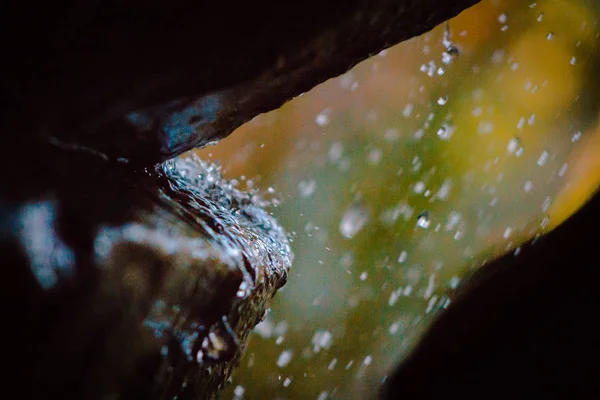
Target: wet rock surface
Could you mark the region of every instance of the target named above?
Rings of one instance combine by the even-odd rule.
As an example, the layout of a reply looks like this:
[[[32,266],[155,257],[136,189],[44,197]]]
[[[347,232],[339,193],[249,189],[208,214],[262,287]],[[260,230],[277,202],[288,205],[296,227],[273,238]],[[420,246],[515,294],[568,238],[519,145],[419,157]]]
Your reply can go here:
[[[239,191],[229,182],[222,179],[217,168],[194,158],[174,160],[151,169],[136,171],[89,157],[73,160],[73,155],[50,147],[29,154],[31,162],[9,171],[3,176],[1,240],[5,283],[3,308],[9,327],[9,342],[18,345],[19,352],[6,360],[13,367],[10,376],[27,383],[21,388],[23,398],[124,399],[198,399],[216,396],[238,362],[250,332],[265,314],[268,301],[285,282],[293,257],[285,233],[265,210],[257,194]]]
[[[420,1],[412,0],[353,0],[340,4],[313,0],[296,4],[267,0],[236,4],[182,0],[170,1],[134,1],[122,2],[84,0],[35,5],[14,1],[7,3],[0,28],[6,40],[3,50],[7,70],[0,82],[3,109],[0,127],[15,133],[6,138],[14,143],[8,147],[28,147],[33,142],[53,143],[62,148],[92,153],[108,159],[148,165],[171,158],[187,150],[227,136],[238,126],[259,114],[271,110],[329,78],[343,73],[360,61],[392,45],[425,32],[474,4],[477,0]]]

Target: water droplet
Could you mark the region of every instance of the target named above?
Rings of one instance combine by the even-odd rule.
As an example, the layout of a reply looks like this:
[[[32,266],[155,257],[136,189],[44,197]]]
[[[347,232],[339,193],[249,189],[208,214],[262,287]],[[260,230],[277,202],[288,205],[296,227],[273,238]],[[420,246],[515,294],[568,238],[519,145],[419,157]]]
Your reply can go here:
[[[278,358],[277,363],[278,368],[282,368],[286,366],[291,362],[292,356],[293,355],[292,351],[286,350],[281,353]]]
[[[454,132],[454,127],[450,126],[451,125],[444,124],[438,129],[437,134],[440,139],[445,140],[449,140],[453,134]]]
[[[169,353],[169,349],[167,345],[163,345],[162,347],[161,345],[161,356],[166,358]]]
[[[229,361],[233,356],[239,347],[239,343],[236,334],[229,325],[226,317],[223,317],[221,321],[213,325],[207,335],[202,341],[201,348],[198,352],[197,357],[198,363],[209,362],[217,363]]]
[[[507,151],[512,154],[516,152],[518,150],[520,143],[518,138],[511,138],[508,143],[507,146]]]
[[[328,392],[326,391],[322,391],[319,395],[317,399],[318,400],[326,400],[328,396]]]
[[[415,193],[420,194],[425,190],[425,183],[421,181],[419,181],[414,184],[414,188],[413,189]]]
[[[403,250],[400,254],[398,258],[398,262],[401,263],[405,262],[407,259],[408,254],[407,252]]]
[[[317,125],[322,127],[328,125],[330,121],[330,119],[329,115],[330,111],[327,109],[325,109],[315,117],[315,122]]]
[[[462,216],[459,212],[453,211],[451,211],[448,217],[448,221],[446,225],[445,224],[445,229],[446,231],[450,231],[457,227],[457,225],[461,222],[462,218]]]
[[[446,178],[448,179],[445,179],[441,186],[435,195],[436,198],[442,200],[447,200],[451,189],[452,187],[452,181],[450,178]]]
[[[331,146],[328,153],[329,159],[330,161],[334,163],[340,160],[343,154],[343,147],[342,143],[338,142],[334,142]]]
[[[459,48],[452,44],[446,48],[448,49],[446,50],[448,54],[454,57],[459,55],[460,51],[459,52]]]
[[[494,126],[492,122],[486,121],[481,121],[478,125],[478,133],[484,135],[492,133],[494,129]]]
[[[493,63],[498,64],[502,62],[504,58],[504,50],[501,49],[496,49],[492,55],[492,59],[491,57]]]
[[[530,192],[533,188],[533,183],[530,181],[526,181],[525,186],[524,184],[524,188],[525,192]]]
[[[573,65],[575,65],[577,61],[576,57],[574,55],[570,60],[570,64]]]
[[[381,150],[382,149],[374,149],[369,152],[368,156],[368,160],[369,164],[374,165],[375,165],[379,164],[382,158],[383,154]]]
[[[348,239],[350,239],[363,229],[365,225],[369,222],[370,217],[370,213],[369,209],[363,206],[355,204],[349,207],[344,214],[340,222],[339,229],[342,236]]]
[[[414,104],[410,103],[407,103],[404,108],[402,112],[402,114],[405,118],[409,118],[412,114],[414,109]]]
[[[333,342],[333,336],[329,331],[317,330],[313,336],[312,340],[313,350],[316,354],[322,349],[329,349]]]
[[[449,284],[451,289],[456,289],[458,286],[460,282],[460,278],[457,276],[452,276],[450,279]]]
[[[524,151],[524,148],[522,147],[520,147],[516,150],[515,155],[517,157],[521,157]]]
[[[547,216],[545,216],[542,220],[541,224],[540,224],[542,229],[544,230],[548,227],[550,220],[551,219]]]
[[[544,13],[543,12],[539,13],[539,14],[537,18],[537,21],[540,22],[542,21],[544,17]]]
[[[400,132],[396,129],[391,128],[386,131],[383,138],[389,141],[395,141],[399,139],[400,137]]]
[[[450,298],[446,298],[443,305],[441,306],[445,309],[447,309],[447,308],[450,304],[451,303],[451,299]]]
[[[354,75],[352,71],[349,71],[339,77],[338,81],[340,86],[344,89],[349,89],[351,85],[354,81]]]
[[[507,15],[505,13],[501,13],[503,14],[500,14],[498,18],[498,22],[502,24],[505,24],[507,20]]]
[[[270,338],[273,334],[274,327],[272,322],[270,321],[266,321],[266,317],[267,313],[265,311],[261,317],[261,322],[257,325],[256,326],[254,332],[264,339],[266,339]]]
[[[333,370],[335,367],[337,363],[337,359],[335,358],[333,358],[329,364],[328,366],[328,370]]]
[[[549,32],[546,37],[547,40],[552,40],[554,37],[554,33],[550,32]]]
[[[442,53],[442,63],[446,65],[447,65],[453,62],[455,57],[459,54],[459,52],[458,48],[454,46],[449,46],[446,51]],[[439,75],[443,75],[443,72],[442,74]]]
[[[459,55],[459,50],[457,46],[452,42],[451,37],[451,32],[449,23],[447,22],[445,26],[444,35],[443,34],[442,44],[445,50],[442,54],[442,63],[447,65],[453,62],[455,58]]]
[[[551,203],[551,199],[548,195],[544,200],[541,207],[542,211],[543,212],[547,212],[550,207]]]
[[[421,65],[420,70],[421,71],[425,73],[430,77],[433,77],[435,72],[437,68],[436,62],[432,60],[427,64],[425,64]]]
[[[442,96],[437,99],[437,104],[440,105],[444,105],[446,104],[448,100],[448,96]]]
[[[540,154],[540,157],[538,158],[537,165],[541,167],[545,165],[547,162],[549,158],[549,152],[545,150]]]
[[[431,221],[430,213],[427,211],[423,211],[425,212],[420,213],[417,218],[417,226],[421,228],[426,229],[430,227]]]
[[[431,297],[429,301],[425,312],[428,313],[430,313],[433,309],[434,306],[438,299],[438,297],[439,296],[435,295]]]
[[[561,167],[558,173],[559,176],[562,177],[565,175],[568,168],[568,163],[564,163]]]
[[[399,330],[401,326],[401,323],[399,322],[395,322],[391,324],[389,329],[389,333],[392,335],[396,334]]]
[[[402,289],[401,288],[392,292],[388,301],[388,305],[391,306],[393,306],[397,301],[401,294]]]
[[[250,283],[246,281],[243,281],[240,285],[236,293],[236,296],[241,299],[244,299],[250,294],[252,287]]]
[[[245,391],[244,387],[239,385],[235,387],[234,392],[234,400],[240,400],[243,398]]]
[[[571,141],[574,143],[579,141],[580,140],[582,136],[582,132],[581,131],[577,131],[571,138]]]
[[[302,197],[307,198],[311,197],[314,192],[315,192],[316,186],[316,181],[313,179],[307,179],[309,180],[304,180],[299,183],[298,185],[298,189]]]
[[[428,284],[425,290],[424,297],[426,299],[430,298],[432,295],[435,288],[435,274],[431,274],[428,280]]]
[[[523,117],[521,117],[518,122],[517,124],[517,128],[520,129],[522,129],[524,127],[525,123],[525,118]]]

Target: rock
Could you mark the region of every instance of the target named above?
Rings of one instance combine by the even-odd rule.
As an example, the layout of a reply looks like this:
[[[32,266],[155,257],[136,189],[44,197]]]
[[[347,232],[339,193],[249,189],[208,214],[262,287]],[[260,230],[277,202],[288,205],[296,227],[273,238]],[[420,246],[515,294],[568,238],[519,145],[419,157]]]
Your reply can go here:
[[[262,207],[257,195],[242,192],[221,178],[218,169],[193,158],[175,160],[142,172],[50,148],[43,148],[44,157],[32,150],[19,167],[2,175],[0,250],[3,258],[4,328],[9,334],[8,342],[19,351],[3,358],[9,367],[7,382],[20,382],[20,398],[109,399],[203,399],[216,396],[239,361],[250,332],[266,313],[268,301],[285,282],[293,258],[286,235],[276,222]]]
[[[201,146],[229,135],[234,129],[258,114],[271,110],[329,78],[341,74],[360,61],[392,45],[425,32],[477,2],[473,0],[375,0],[351,0],[342,4],[312,0],[298,3],[264,0],[236,4],[185,0],[112,2],[107,0],[32,4],[14,0],[5,5],[0,32],[7,39],[3,49],[6,70],[0,84],[3,104],[0,127],[12,133],[3,139],[12,141],[2,149],[30,146],[33,141],[53,143],[63,148],[91,152],[107,158],[147,165],[168,159],[194,147]]]
[[[386,381],[383,399],[424,398],[506,398],[511,397],[596,398],[600,396],[597,362],[600,357],[600,327],[595,319],[600,306],[598,240],[598,222],[600,218],[600,194],[596,194],[592,200],[556,230],[523,247],[518,255],[508,254],[479,269],[462,287],[451,305],[431,326],[412,353]]]

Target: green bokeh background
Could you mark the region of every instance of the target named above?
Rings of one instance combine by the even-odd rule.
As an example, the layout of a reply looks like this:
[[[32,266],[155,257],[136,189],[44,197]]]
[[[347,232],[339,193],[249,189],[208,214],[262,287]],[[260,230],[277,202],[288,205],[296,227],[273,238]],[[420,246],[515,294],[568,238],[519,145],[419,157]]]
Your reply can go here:
[[[526,2],[511,0],[486,0],[449,23],[451,38],[461,52],[450,64],[442,64],[444,26],[390,49],[366,61],[339,78],[333,79],[269,114],[258,117],[217,146],[200,151],[201,157],[220,162],[227,177],[241,179],[248,185],[274,189],[280,200],[271,210],[290,234],[296,258],[287,286],[276,295],[268,318],[257,328],[247,352],[223,398],[270,399],[374,399],[386,374],[410,349],[435,314],[450,303],[452,290],[469,269],[478,268],[495,255],[515,250],[521,242],[543,231],[554,199],[568,183],[568,168],[577,149],[596,133],[599,100],[597,42],[599,8],[596,1],[575,0]],[[520,44],[529,50],[525,59],[513,59],[510,52]],[[534,66],[517,82],[515,63]],[[355,230],[351,238],[343,236],[343,224]],[[446,139],[437,134],[442,125],[452,135]],[[545,51],[538,44],[540,39],[553,41]],[[427,214],[426,228],[419,226],[419,215]],[[432,77],[426,71],[435,62]],[[567,16],[553,18],[553,12]]]

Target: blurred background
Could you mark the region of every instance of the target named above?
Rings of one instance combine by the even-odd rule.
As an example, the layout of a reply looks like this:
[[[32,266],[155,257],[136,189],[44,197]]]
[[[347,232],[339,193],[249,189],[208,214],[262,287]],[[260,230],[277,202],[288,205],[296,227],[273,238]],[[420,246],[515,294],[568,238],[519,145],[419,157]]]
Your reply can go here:
[[[600,180],[600,136],[598,121],[600,106],[600,59],[598,45],[600,5],[594,0],[485,0],[437,29],[384,51],[337,78],[332,79],[270,113],[259,116],[216,146],[197,151],[202,158],[221,164],[225,177],[239,180],[240,186],[276,196],[270,209],[289,233],[296,258],[288,284],[276,296],[266,320],[257,327],[245,357],[222,399],[374,399],[387,373],[405,356],[432,318],[450,303],[452,291],[468,271],[505,252],[518,252],[519,244],[556,226],[572,213],[594,192]]]

